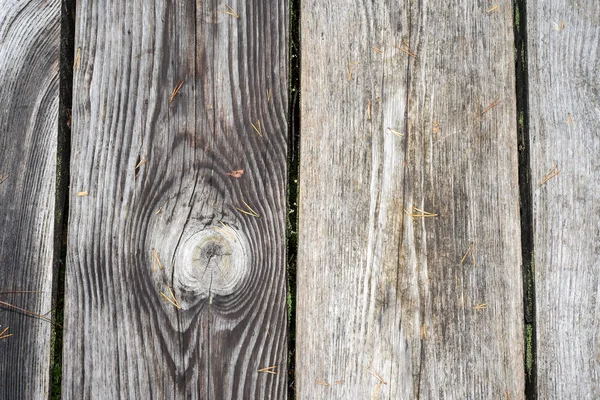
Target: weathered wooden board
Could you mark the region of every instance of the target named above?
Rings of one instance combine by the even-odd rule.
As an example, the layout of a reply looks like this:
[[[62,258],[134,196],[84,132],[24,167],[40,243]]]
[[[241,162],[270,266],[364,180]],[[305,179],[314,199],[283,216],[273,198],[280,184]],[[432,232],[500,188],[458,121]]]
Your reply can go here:
[[[533,209],[535,283],[536,287],[538,398],[543,399],[600,399],[600,324],[598,299],[600,284],[600,125],[600,2],[563,0],[550,2],[528,1],[527,8],[530,124]],[[558,170],[560,175],[551,177]]]
[[[524,389],[522,300],[513,21],[511,2],[501,2],[495,8],[486,1],[465,0],[441,4],[427,2],[303,0],[302,7],[302,125],[300,178],[296,385],[299,399],[330,399],[367,398],[394,399],[436,398],[455,399],[522,398]],[[423,210],[439,216],[425,218]],[[471,244],[473,251],[462,260]]]
[[[66,398],[85,398],[102,394],[102,398],[284,398],[286,394],[286,295],[285,262],[286,162],[288,98],[288,1],[179,2],[167,1],[83,1],[78,2],[77,14],[69,236],[67,263],[63,391]],[[238,178],[226,174],[243,168],[244,174]],[[276,365],[269,374],[257,370]],[[178,94],[172,92],[183,81]]]
[[[39,314],[46,314],[51,310],[55,230],[55,181],[58,125],[60,21],[60,0],[21,1],[1,0],[0,5],[0,154],[0,302],[0,381],[0,399],[48,399],[51,355],[51,325],[48,321],[35,317],[5,303]],[[35,293],[13,293],[16,291],[30,291]]]

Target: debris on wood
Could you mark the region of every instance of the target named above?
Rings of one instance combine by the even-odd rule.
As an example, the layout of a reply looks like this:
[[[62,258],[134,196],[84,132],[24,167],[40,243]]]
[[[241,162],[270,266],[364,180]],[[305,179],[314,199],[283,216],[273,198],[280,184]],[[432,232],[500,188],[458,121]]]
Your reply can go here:
[[[502,102],[497,98],[496,98],[481,112],[481,116],[482,116],[490,110],[495,107]]]
[[[344,383],[344,380],[337,380],[336,379],[335,384],[340,384]]]
[[[570,124],[575,125],[575,122],[573,117],[569,112],[568,114],[568,118],[567,116],[566,124],[568,125]]]
[[[487,309],[488,307],[489,306],[485,303],[481,303],[483,304],[480,304],[474,307],[475,310]]]
[[[425,211],[413,206],[413,211],[411,212],[407,211],[409,210],[404,210],[406,214],[413,218],[420,217],[424,218],[431,217],[437,217],[438,215],[439,214],[432,213]]]
[[[19,307],[3,301],[0,301],[0,307],[3,307],[11,309],[18,311],[23,314],[39,318],[51,323],[54,324],[52,320],[40,314]]]
[[[159,269],[162,270],[163,270],[163,266],[159,258],[159,256],[155,249],[152,249],[153,255],[153,271],[156,271],[156,267],[158,264]]]
[[[79,70],[80,68],[80,67],[81,47],[78,47],[74,60],[73,66],[73,70]]]
[[[235,178],[239,178],[244,174],[244,170],[242,169],[238,170],[233,170],[229,172],[226,173],[227,175]]]
[[[367,120],[370,121],[371,119],[371,113],[372,105],[371,100],[368,100],[367,105]]]
[[[172,103],[175,97],[179,92],[184,83],[184,80],[179,80],[175,88],[173,90],[170,98],[169,103]]]
[[[88,191],[81,191],[77,193],[77,196],[80,197],[85,197],[89,195]]]
[[[0,184],[2,183],[8,178],[9,174],[8,173],[2,176],[0,176]]]
[[[349,61],[348,65],[347,70],[347,80],[350,81],[352,80],[353,67],[361,63],[357,62],[351,63]]]
[[[511,397],[508,391],[504,392],[506,393],[506,396],[508,400],[511,400]]]
[[[380,382],[379,381],[373,392],[369,400],[378,400],[379,398],[381,387],[382,383]]]
[[[254,123],[251,123],[251,124],[254,129],[258,134],[261,138],[263,136],[262,134],[262,130],[260,120],[258,120],[257,123],[257,125],[254,125]]]
[[[433,133],[439,133],[440,129],[439,128],[439,123],[438,121],[434,121],[433,124]]]
[[[389,127],[388,126],[388,130],[395,135],[399,137],[405,136],[403,134]]]
[[[554,22],[554,29],[557,31],[563,30],[565,29],[565,25],[564,21],[561,20],[560,23]]]
[[[5,339],[11,336],[13,336],[13,334],[8,334],[9,327],[7,327],[1,332],[0,333],[0,340]]]
[[[181,307],[172,290],[170,286],[167,286],[170,296],[169,298],[165,293],[161,291],[160,294],[170,303],[176,307],[176,308],[181,309]]]
[[[147,161],[146,157],[142,157],[142,158],[134,168],[134,178],[137,178],[139,171],[139,170],[141,166],[146,164],[147,162]]]
[[[417,57],[416,53],[412,51],[407,43],[403,40],[403,46],[405,47],[401,47],[397,45],[395,47],[406,54],[414,58],[415,59],[417,59]]]
[[[494,5],[493,7],[487,10],[487,13],[489,13],[498,9],[499,7],[498,5]]]
[[[277,375],[277,372],[274,370],[278,367],[276,366],[269,366],[271,367],[267,367],[259,369],[257,372],[262,373],[266,373],[270,374]]]
[[[261,216],[253,209],[243,200],[242,201],[247,209],[247,211],[237,207],[235,207],[237,210],[245,214],[255,217],[259,218]]]
[[[472,263],[473,261],[473,265],[476,269],[477,264],[474,256],[474,252],[473,243],[470,243],[470,244],[462,259],[461,260],[460,264],[463,264],[469,254],[471,255]]]
[[[271,96],[270,89],[266,89],[267,101],[268,102],[270,102]]]
[[[236,19],[240,19],[240,17],[238,13],[231,7],[229,5],[225,5],[225,8],[226,6],[228,10],[217,10],[220,12],[227,14],[236,18]]]
[[[316,384],[322,386],[330,386],[330,384],[319,378],[318,377],[315,381]]]
[[[383,50],[374,45],[371,46],[374,51],[379,54],[382,54],[383,52]]]
[[[540,184],[541,187],[551,179],[558,175],[561,171],[557,169],[557,165],[555,165],[546,175]]]

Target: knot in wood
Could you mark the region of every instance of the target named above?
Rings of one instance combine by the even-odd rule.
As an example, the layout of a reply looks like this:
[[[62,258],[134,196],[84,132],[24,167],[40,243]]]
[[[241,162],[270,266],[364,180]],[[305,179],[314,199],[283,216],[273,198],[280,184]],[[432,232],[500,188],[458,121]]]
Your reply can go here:
[[[176,256],[176,280],[183,291],[200,298],[230,295],[234,292],[246,275],[247,267],[246,252],[240,237],[232,228],[228,235],[209,227],[189,236],[182,244]]]

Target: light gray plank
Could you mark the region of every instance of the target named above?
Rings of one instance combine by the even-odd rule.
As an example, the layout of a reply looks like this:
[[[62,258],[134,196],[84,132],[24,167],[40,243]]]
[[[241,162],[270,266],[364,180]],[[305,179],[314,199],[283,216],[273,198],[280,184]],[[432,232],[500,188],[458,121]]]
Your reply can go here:
[[[527,4],[529,88],[534,245],[537,329],[538,397],[542,399],[600,399],[600,303],[598,299],[600,281],[600,153],[600,3],[592,1],[578,1],[564,0],[546,2],[534,0]],[[561,173],[541,185],[547,174],[555,165]]]
[[[78,1],[76,43],[81,65],[75,70],[71,199],[67,264],[63,391],[65,398],[106,398],[173,399],[286,398],[286,342],[285,218],[286,200],[288,5],[286,1],[233,1],[226,4],[240,16],[236,18],[223,2],[107,1]],[[236,210],[246,208],[244,201],[261,216],[255,217]],[[170,286],[181,309],[167,301],[160,292],[170,297]],[[243,169],[240,179],[226,175],[229,171]],[[260,373],[259,369],[273,366],[276,374]],[[180,81],[185,81],[171,102],[172,91]],[[262,137],[251,127],[260,121]],[[154,251],[163,266],[158,267]]]
[[[463,399],[522,398],[524,389],[522,300],[513,19],[511,4],[503,1],[494,11],[488,1],[461,1],[445,4],[426,2],[307,0],[302,2],[302,122],[299,221],[296,382],[299,399],[404,399],[427,398]],[[439,217],[412,217],[404,213],[423,214],[412,207],[434,213]],[[472,242],[476,267],[470,257],[460,262]],[[416,59],[395,47],[407,42]],[[375,370],[386,383],[382,383],[366,369]],[[484,111],[496,98],[500,103]],[[403,135],[397,137],[388,127]]]
[[[41,315],[51,311],[55,229],[55,198],[58,121],[60,24],[60,0],[21,1],[11,0],[0,0],[0,285],[0,348],[0,399],[44,399],[49,397],[51,350],[51,323],[19,310],[15,307]],[[35,293],[15,293],[15,291],[31,291]]]

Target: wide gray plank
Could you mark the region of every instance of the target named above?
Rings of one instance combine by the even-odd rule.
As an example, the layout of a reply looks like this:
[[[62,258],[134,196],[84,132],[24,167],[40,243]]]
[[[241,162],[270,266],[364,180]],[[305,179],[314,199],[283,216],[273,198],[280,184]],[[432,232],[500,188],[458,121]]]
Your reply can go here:
[[[373,1],[307,0],[302,2],[302,122],[299,219],[296,385],[299,399],[400,399],[433,398],[458,399],[523,398],[524,386],[522,300],[513,19],[511,3],[503,3],[493,10],[489,2],[465,0],[447,3],[377,0]],[[472,243],[473,255],[460,262]],[[422,210],[439,216],[424,217]]]
[[[128,1],[81,1],[77,9],[76,49],[80,63],[75,69],[69,235],[67,264],[63,391],[66,398],[213,399],[286,397],[286,343],[285,215],[286,203],[288,8],[287,1],[247,1],[220,2]],[[245,170],[240,178],[226,175],[233,170]],[[272,374],[257,371],[273,365]],[[173,97],[173,89],[182,81],[180,91]],[[259,216],[247,215],[251,207]],[[261,136],[251,126],[260,126]]]
[[[600,303],[598,298],[600,285],[600,135],[600,3],[596,1],[580,1],[562,0],[547,2],[534,0],[527,3],[528,50],[532,193],[537,326],[538,398],[543,399],[600,399]],[[548,174],[556,166],[555,170],[542,185]],[[556,170],[561,172],[550,179]]]
[[[48,399],[51,355],[51,325],[48,321],[19,310],[15,307],[51,318],[52,284],[54,262],[56,165],[58,126],[60,22],[60,0],[21,1],[11,0],[0,0],[0,286],[0,349],[0,399]],[[18,291],[31,291],[31,293],[14,293]]]

